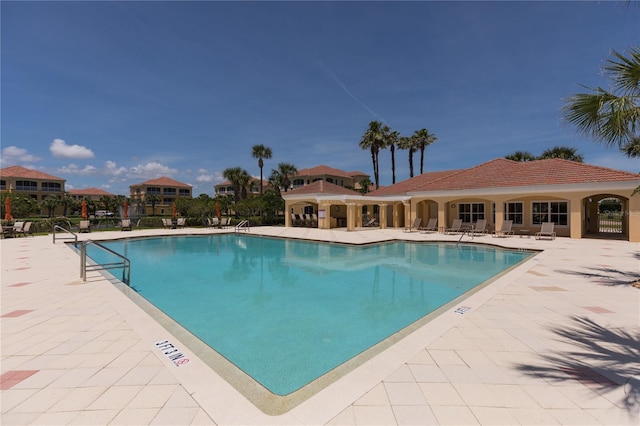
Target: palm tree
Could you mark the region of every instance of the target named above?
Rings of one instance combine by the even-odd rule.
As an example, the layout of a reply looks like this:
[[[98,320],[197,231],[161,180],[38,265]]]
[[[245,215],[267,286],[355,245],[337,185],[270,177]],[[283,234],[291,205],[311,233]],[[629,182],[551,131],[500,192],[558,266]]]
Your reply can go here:
[[[516,151],[513,153],[505,156],[504,158],[507,159],[514,161],[520,162],[524,162],[533,161],[537,159],[534,155],[527,151]]]
[[[228,168],[224,170],[222,174],[224,178],[230,181],[232,185],[234,193],[234,200],[237,204],[240,198],[241,187],[240,182],[243,178],[243,175],[248,173],[240,167],[234,167],[232,168]]]
[[[289,187],[291,183],[291,178],[295,176],[299,172],[296,166],[292,164],[288,163],[279,163],[277,171],[280,176],[281,181],[281,185],[284,187],[284,191],[287,192]]]
[[[399,132],[395,131],[391,131],[388,126],[384,126],[383,130],[385,135],[385,147],[389,147],[391,154],[392,176],[392,184],[396,184],[395,167],[395,149],[399,141],[400,136]]]
[[[283,183],[282,176],[279,172],[278,170],[272,169],[271,175],[269,176],[268,181],[271,186],[279,197],[281,196],[281,187],[283,187]]]
[[[409,137],[401,137],[399,140],[398,145],[400,149],[405,149],[409,151],[408,158],[409,161],[410,177],[414,177],[413,160],[413,155],[417,150],[418,146],[417,145],[417,139],[413,136]]]
[[[606,61],[604,68],[604,74],[609,80],[611,92],[599,87],[591,89],[592,93],[583,93],[574,95],[567,99],[562,111],[563,118],[568,122],[576,126],[579,132],[607,146],[616,146],[631,156],[637,156],[638,151],[633,149],[630,145],[639,143],[640,137],[640,47],[632,47],[627,57],[613,49],[613,58]]]
[[[577,162],[583,162],[583,156],[577,153],[577,149],[569,147],[561,146],[557,146],[546,150],[540,155],[539,159],[559,158]]]
[[[252,156],[258,159],[258,163],[260,170],[260,195],[264,194],[263,193],[263,168],[264,164],[263,159],[270,159],[272,156],[272,152],[270,148],[263,146],[265,145],[259,144],[261,145],[254,145],[252,148]]]
[[[151,204],[152,208],[152,215],[155,216],[155,209],[156,205],[161,199],[162,198],[158,195],[156,194],[146,195],[146,201]]]
[[[414,132],[413,138],[415,139],[415,144],[417,149],[420,149],[420,174],[424,173],[423,172],[424,160],[424,154],[426,147],[438,140],[436,136],[432,134],[426,129],[423,128]]]
[[[247,171],[243,169],[239,175],[237,176],[238,182],[240,189],[240,199],[243,200],[247,199],[248,193],[248,188],[252,181],[252,177]]]
[[[382,123],[375,121],[371,121],[368,128],[365,132],[359,144],[360,148],[364,150],[369,149],[371,153],[376,190],[379,188],[379,163],[378,159],[379,155],[379,150],[384,147],[384,133]]]
[[[56,206],[60,204],[60,200],[55,196],[53,195],[47,195],[42,201],[42,207],[47,209],[48,213],[48,217],[52,217]]]
[[[372,184],[372,183],[369,178],[364,178],[359,182],[360,186],[360,190],[359,191],[363,194],[365,194],[369,192],[370,185]]]

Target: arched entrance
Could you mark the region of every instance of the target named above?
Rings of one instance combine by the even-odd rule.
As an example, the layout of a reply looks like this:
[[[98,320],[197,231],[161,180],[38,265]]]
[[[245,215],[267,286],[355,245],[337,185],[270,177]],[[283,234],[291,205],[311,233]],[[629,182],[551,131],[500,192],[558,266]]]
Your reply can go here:
[[[595,238],[629,240],[629,217],[626,213],[628,210],[628,199],[612,194],[595,194],[583,200],[583,216],[584,220],[583,225],[583,237],[588,238]]]

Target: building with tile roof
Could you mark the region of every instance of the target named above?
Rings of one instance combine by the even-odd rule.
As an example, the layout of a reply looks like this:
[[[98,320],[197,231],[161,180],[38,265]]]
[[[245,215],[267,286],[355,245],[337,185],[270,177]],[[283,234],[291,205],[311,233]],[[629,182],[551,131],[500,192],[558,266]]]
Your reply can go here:
[[[230,180],[226,180],[220,183],[219,183],[214,186],[214,195],[227,196],[234,196],[234,189],[232,184]],[[260,178],[252,178],[250,182],[249,188],[247,188],[247,196],[256,196],[260,195]],[[271,187],[268,181],[263,180],[263,191],[265,191]]]
[[[560,159],[551,159],[521,162],[499,158],[467,169],[429,172],[363,195],[350,195],[329,189],[319,193],[306,193],[299,188],[284,194],[286,210],[323,211],[327,219],[318,221],[318,228],[334,228],[334,222],[330,219],[339,211],[336,206],[346,208],[346,228],[352,230],[362,225],[366,213],[375,212],[382,227],[405,227],[419,217],[423,223],[434,217],[441,228],[450,227],[454,219],[462,219],[464,226],[470,226],[478,220],[484,219],[494,229],[500,229],[503,220],[513,220],[513,230],[523,235],[535,234],[544,222],[553,222],[557,235],[575,238],[591,236],[628,239],[640,243],[640,194],[632,196],[634,189],[640,186],[640,175],[628,172]],[[606,226],[601,204],[614,199],[620,206],[619,222],[614,226]]]
[[[164,215],[172,213],[172,204],[179,198],[192,198],[192,186],[167,177],[160,177],[135,184],[130,186],[130,196],[132,209],[135,211],[131,214],[157,214]],[[153,199],[156,200],[154,209]]]
[[[48,196],[54,196],[61,200],[65,192],[65,186],[66,180],[43,172],[15,165],[0,169],[0,193],[9,193],[20,194],[31,198],[40,203]],[[62,214],[64,210],[64,206],[60,206],[54,210],[54,214]]]
[[[103,197],[113,197],[116,195],[107,191],[97,188],[83,188],[81,189],[72,189],[67,192],[72,199],[76,201],[81,201],[87,199],[98,201]]]
[[[359,171],[355,171],[349,172],[323,165],[320,165],[315,167],[299,170],[295,177],[291,181],[291,189],[295,189],[307,185],[311,184],[316,181],[322,180],[340,186],[350,188],[357,190],[361,189],[360,182],[364,179],[369,179],[369,175]]]

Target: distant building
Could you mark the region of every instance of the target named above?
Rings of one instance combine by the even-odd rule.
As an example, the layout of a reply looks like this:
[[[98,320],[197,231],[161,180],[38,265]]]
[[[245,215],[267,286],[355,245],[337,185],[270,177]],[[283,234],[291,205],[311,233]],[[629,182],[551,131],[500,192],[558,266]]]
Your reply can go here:
[[[137,209],[136,214],[153,214],[152,204],[150,200],[150,196],[158,196],[155,206],[155,214],[171,214],[171,205],[179,198],[192,198],[192,186],[167,177],[161,177],[130,186],[130,196],[132,208]]]
[[[227,180],[214,186],[214,193],[217,197],[218,195],[222,196],[234,196],[234,190],[231,181]],[[247,189],[247,196],[256,196],[260,194],[260,179],[256,178],[252,178]],[[263,192],[272,187],[268,182],[263,180]]]
[[[43,201],[48,196],[54,196],[61,200],[64,193],[66,180],[49,174],[19,166],[12,166],[0,169],[0,193],[14,193],[23,195],[32,198],[39,203]],[[55,209],[54,214],[63,214],[64,207],[60,206]]]
[[[72,189],[67,192],[71,198],[75,201],[90,200],[99,201],[101,197],[113,197],[116,195],[98,188],[84,188],[82,189]]]
[[[369,175],[359,171],[355,171],[349,172],[323,165],[300,170],[297,174],[291,181],[291,189],[299,188],[310,184],[317,181],[322,180],[342,187],[349,188],[360,191],[362,187],[360,182],[365,179],[369,180]]]

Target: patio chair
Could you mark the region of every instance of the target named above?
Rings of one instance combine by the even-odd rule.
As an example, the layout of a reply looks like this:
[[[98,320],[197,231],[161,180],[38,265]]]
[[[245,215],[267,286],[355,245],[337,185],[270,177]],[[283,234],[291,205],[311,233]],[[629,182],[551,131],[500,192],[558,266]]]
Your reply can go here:
[[[291,213],[291,220],[292,226],[301,226],[301,221],[298,215],[293,213]]]
[[[91,232],[91,225],[89,220],[81,220],[79,223],[79,227],[78,229],[80,233],[87,232]]]
[[[412,226],[406,227],[404,228],[404,232],[413,232],[418,231],[419,228],[422,220],[422,218],[416,218],[412,224],[410,225]]]
[[[12,237],[13,236],[16,236],[22,233],[22,232],[24,225],[24,221],[14,222],[13,228],[10,233]]]
[[[207,218],[208,226],[208,227],[213,228],[219,228],[220,226],[220,221],[217,216],[213,218]]]
[[[14,231],[14,235],[17,236],[21,235],[26,237],[27,233],[33,236],[33,232],[31,230],[32,222],[25,222],[21,229],[18,231]]]
[[[186,225],[186,218],[178,218],[177,220],[176,227],[179,228],[184,228]]]
[[[501,227],[499,230],[495,230],[492,236],[495,237],[508,237],[514,234],[514,232],[512,229],[513,220],[504,220]]]
[[[163,228],[168,229],[169,229],[173,228],[173,224],[171,219],[169,219],[163,218],[162,220]]]
[[[546,223],[542,223],[540,231],[535,234],[535,238],[537,239],[548,238],[554,240],[556,236],[556,234],[554,231],[554,223],[552,222],[544,222]]]
[[[468,230],[471,235],[486,234],[487,232],[486,219],[480,219],[468,229]]]
[[[374,217],[370,217],[372,218],[367,218],[367,219],[363,226],[366,227],[373,227],[378,226],[377,221],[378,220]]]
[[[462,219],[454,219],[454,220],[451,227],[445,229],[445,234],[457,233],[462,232]]]
[[[438,232],[437,220],[437,218],[430,218],[426,226],[421,228],[420,231],[422,233]]]
[[[222,219],[221,217],[220,228],[227,228],[230,224],[230,218],[228,217],[223,217]]]
[[[124,231],[130,231],[132,230],[131,221],[130,219],[122,219],[121,222],[121,230]]]

